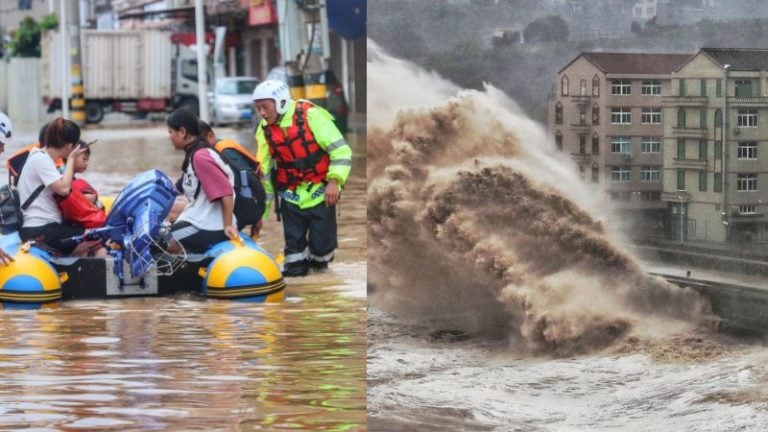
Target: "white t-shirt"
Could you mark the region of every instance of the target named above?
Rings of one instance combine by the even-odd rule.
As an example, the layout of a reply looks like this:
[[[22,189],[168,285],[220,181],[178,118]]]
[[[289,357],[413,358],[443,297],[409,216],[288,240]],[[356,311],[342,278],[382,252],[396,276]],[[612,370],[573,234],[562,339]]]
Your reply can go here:
[[[220,200],[210,201],[209,200],[200,184],[200,181],[195,170],[191,160],[183,176],[183,191],[189,202],[177,219],[177,221],[187,221],[200,230],[215,231],[224,230],[221,202]],[[199,152],[207,151],[209,156],[215,164],[226,175],[231,188],[234,184],[234,176],[230,168],[213,149],[206,148],[198,151],[194,157],[205,157],[202,154],[198,155]],[[232,222],[234,227],[237,223],[234,214]],[[194,194],[198,191],[197,196]]]
[[[23,213],[23,228],[38,227],[52,223],[62,223],[62,216],[54,197],[54,192],[49,186],[63,176],[57,169],[54,160],[42,149],[33,149],[30,154],[25,164],[17,185],[21,205],[23,205],[38,186],[42,185],[46,186],[38,196]]]

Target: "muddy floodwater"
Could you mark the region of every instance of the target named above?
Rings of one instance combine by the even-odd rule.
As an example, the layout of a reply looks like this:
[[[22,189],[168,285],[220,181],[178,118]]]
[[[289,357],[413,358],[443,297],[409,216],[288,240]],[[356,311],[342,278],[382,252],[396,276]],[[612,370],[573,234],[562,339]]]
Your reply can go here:
[[[364,132],[347,136],[355,152],[352,175],[339,210],[339,250],[328,272],[287,280],[286,300],[279,304],[264,305],[205,299],[190,294],[172,297],[64,302],[37,310],[0,310],[0,430],[246,430],[364,431],[366,418],[365,351],[366,294],[365,169]],[[136,173],[156,167],[176,179],[184,153],[173,150],[163,123],[124,128],[106,127],[84,130],[83,139],[95,140],[89,171],[82,175],[104,195],[115,195]],[[260,243],[275,255],[283,245],[280,224],[272,218],[265,226]],[[4,158],[23,145],[36,141],[36,125],[22,126],[12,145],[7,146]],[[252,149],[254,141],[246,129],[221,128],[219,137],[233,137]],[[0,176],[8,175],[3,166]]]

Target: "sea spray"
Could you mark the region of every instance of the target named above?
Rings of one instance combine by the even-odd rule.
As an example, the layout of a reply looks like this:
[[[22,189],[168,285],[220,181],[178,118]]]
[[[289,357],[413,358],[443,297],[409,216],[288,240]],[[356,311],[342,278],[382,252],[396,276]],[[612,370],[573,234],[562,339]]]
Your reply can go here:
[[[540,127],[520,113],[513,101],[491,86],[484,91],[459,91],[451,96],[452,86],[434,75],[415,70],[413,65],[392,59],[374,46],[374,60],[368,64],[372,83],[384,83],[387,76],[404,76],[403,67],[414,76],[411,87],[406,79],[393,85],[371,85],[371,131],[368,143],[368,188],[369,281],[373,289],[370,299],[374,305],[409,319],[434,321],[470,332],[504,334],[519,346],[533,352],[564,355],[606,347],[641,327],[645,321],[665,316],[671,324],[678,318],[698,323],[708,320],[708,304],[693,291],[678,288],[660,280],[647,277],[629,254],[617,245],[600,191],[575,175],[569,161],[557,153]]]

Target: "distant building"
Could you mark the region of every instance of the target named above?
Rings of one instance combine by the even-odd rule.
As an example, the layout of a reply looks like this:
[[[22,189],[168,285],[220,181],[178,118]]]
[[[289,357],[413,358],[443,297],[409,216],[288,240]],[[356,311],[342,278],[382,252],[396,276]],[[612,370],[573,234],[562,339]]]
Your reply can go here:
[[[679,217],[682,210],[685,230],[682,238],[717,242],[732,241],[737,242],[768,241],[768,71],[768,49],[726,49],[702,48],[698,53],[674,71],[672,78],[672,95],[664,98],[665,137],[664,148],[664,191],[662,199],[668,203],[675,235],[679,236]]]
[[[667,220],[667,203],[661,200],[663,187],[662,183],[664,128],[662,112],[662,98],[671,94],[670,85],[670,74],[686,61],[691,55],[671,54],[590,53],[585,51],[558,72],[557,90],[548,103],[548,127],[555,140],[557,149],[571,156],[584,180],[597,183],[617,202],[617,207],[647,221],[662,223]]]
[[[658,10],[658,0],[637,0],[632,9],[632,17],[633,21],[639,22],[643,23],[655,17]]]

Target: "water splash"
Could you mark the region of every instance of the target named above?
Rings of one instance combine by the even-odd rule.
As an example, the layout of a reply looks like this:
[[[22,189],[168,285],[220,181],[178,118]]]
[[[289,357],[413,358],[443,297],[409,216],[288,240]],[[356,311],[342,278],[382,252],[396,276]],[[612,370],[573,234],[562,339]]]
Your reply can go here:
[[[514,102],[490,85],[483,92],[460,90],[437,76],[390,57],[369,40],[370,124],[373,128],[368,139],[368,212],[370,301],[375,305],[406,318],[437,321],[471,332],[504,334],[527,351],[566,355],[606,347],[633,332],[649,330],[643,323],[654,320],[704,322],[708,320],[708,304],[695,293],[646,276],[631,255],[619,246],[608,222],[612,215],[600,192],[577,177],[570,162],[552,148],[545,131],[522,113]]]

